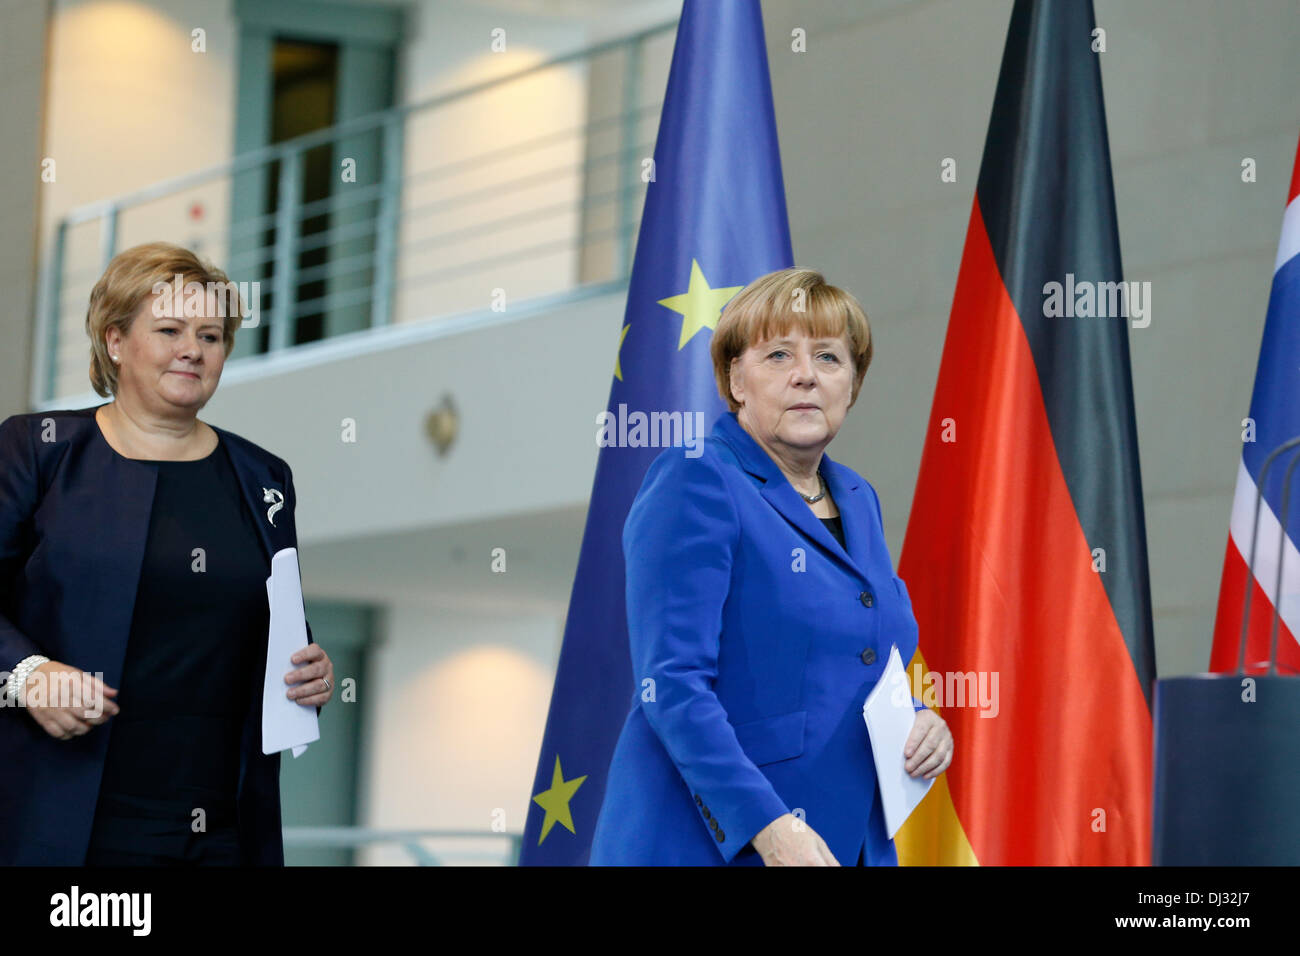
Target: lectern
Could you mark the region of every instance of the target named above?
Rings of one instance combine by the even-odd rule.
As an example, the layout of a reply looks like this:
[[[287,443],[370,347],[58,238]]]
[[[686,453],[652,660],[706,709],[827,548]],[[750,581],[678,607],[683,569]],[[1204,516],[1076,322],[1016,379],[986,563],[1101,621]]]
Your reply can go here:
[[[1155,774],[1152,863],[1159,865],[1300,865],[1300,676],[1279,675],[1276,668],[1280,610],[1289,590],[1284,570],[1296,575],[1294,555],[1288,564],[1290,490],[1300,454],[1294,454],[1281,485],[1276,570],[1268,660],[1245,667],[1262,498],[1270,466],[1285,452],[1300,452],[1299,436],[1279,445],[1267,456],[1260,470],[1250,546],[1237,674],[1204,674],[1157,681],[1154,706]]]
[[[1155,772],[1153,850],[1154,865],[1300,865],[1300,677],[1231,674],[1178,677],[1158,681],[1155,700]],[[1243,699],[1253,689],[1253,702]],[[1254,686],[1242,687],[1247,678]]]

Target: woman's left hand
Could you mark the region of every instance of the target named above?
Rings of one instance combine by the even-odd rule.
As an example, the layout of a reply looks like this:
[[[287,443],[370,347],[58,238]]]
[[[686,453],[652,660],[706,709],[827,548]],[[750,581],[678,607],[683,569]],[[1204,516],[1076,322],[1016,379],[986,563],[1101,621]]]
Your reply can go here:
[[[320,644],[310,643],[292,655],[291,661],[298,666],[285,675],[286,683],[292,685],[286,693],[289,698],[305,706],[322,706],[331,699],[334,685],[334,676],[332,663]]]
[[[944,719],[931,710],[923,709],[916,713],[914,724],[904,749],[905,769],[913,778],[922,775],[927,778],[935,778],[951,764],[954,747],[952,735]]]

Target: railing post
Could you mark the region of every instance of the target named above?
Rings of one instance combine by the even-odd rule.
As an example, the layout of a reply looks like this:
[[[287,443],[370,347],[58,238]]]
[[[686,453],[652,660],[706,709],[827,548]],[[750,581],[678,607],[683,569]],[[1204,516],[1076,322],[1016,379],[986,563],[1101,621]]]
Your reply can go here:
[[[403,133],[404,115],[391,115],[383,126],[382,149],[382,177],[376,226],[371,313],[371,327],[389,325],[392,319],[392,297],[395,276],[396,240],[401,192]]]
[[[637,138],[637,120],[642,62],[642,38],[636,38],[627,45],[626,54],[620,146],[621,161],[617,165],[616,188],[618,192],[618,212],[615,248],[616,272],[614,278],[630,275],[632,246],[631,225],[636,216],[635,191],[632,180],[637,174],[634,152]]]
[[[402,845],[406,851],[413,859],[418,866],[437,866],[441,865],[439,858],[414,841],[408,841]]]
[[[293,345],[296,322],[296,280],[298,249],[298,225],[302,175],[302,152],[292,148],[282,155],[279,173],[276,218],[275,259],[273,291],[273,313],[269,335],[269,351],[277,351]]]
[[[106,270],[110,262],[116,253],[118,216],[119,210],[117,204],[111,204],[106,208],[101,221],[101,273]]]

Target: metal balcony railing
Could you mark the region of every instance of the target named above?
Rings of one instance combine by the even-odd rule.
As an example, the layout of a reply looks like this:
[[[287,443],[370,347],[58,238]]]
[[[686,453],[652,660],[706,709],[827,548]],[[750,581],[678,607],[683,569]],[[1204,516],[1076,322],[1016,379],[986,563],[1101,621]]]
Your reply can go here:
[[[325,848],[358,849],[369,846],[395,846],[401,848],[413,864],[423,866],[454,865],[518,865],[523,837],[521,833],[444,830],[391,830],[341,826],[325,827],[286,827],[282,830],[285,849],[308,848],[312,849]]]
[[[163,239],[187,246],[221,267],[251,300],[227,367],[253,356],[389,326],[479,312],[490,314],[530,300],[574,297],[627,280],[644,194],[642,159],[651,155],[672,50],[673,22],[509,74],[288,140],[146,188],[72,210],[56,222],[43,256],[32,402],[40,408],[88,391],[89,346],[84,325],[89,292],[114,254],[133,245]]]

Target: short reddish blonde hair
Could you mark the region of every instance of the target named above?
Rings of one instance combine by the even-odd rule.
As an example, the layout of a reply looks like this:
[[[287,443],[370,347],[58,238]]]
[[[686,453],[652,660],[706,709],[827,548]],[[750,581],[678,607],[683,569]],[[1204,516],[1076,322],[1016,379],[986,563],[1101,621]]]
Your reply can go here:
[[[111,327],[117,327],[123,335],[128,334],[132,323],[143,302],[152,295],[156,284],[172,284],[176,275],[182,276],[182,286],[191,282],[228,284],[229,280],[225,273],[190,250],[170,243],[156,242],[134,246],[116,255],[91,291],[85,324],[91,347],[89,376],[92,386],[101,397],[116,393],[119,372],[107,353],[106,332]],[[223,343],[227,358],[234,347],[234,336],[242,321],[242,306],[236,294],[235,308],[226,309],[223,325]]]
[[[795,327],[812,338],[836,338],[847,333],[855,374],[850,406],[856,401],[873,353],[872,337],[867,317],[859,302],[850,293],[827,283],[821,273],[810,269],[792,268],[771,272],[754,280],[732,298],[723,310],[711,341],[711,353],[719,393],[733,413],[740,408],[731,393],[731,362],[756,343],[787,334]]]

